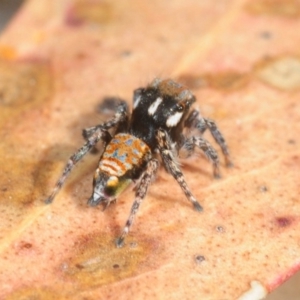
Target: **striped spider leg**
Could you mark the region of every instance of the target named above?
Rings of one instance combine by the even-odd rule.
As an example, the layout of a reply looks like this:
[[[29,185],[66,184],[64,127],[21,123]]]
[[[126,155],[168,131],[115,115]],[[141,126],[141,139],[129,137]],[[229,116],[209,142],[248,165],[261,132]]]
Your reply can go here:
[[[202,136],[204,132],[208,129],[216,142],[220,147],[225,158],[225,163],[227,167],[231,167],[233,165],[231,161],[228,147],[226,142],[222,134],[214,121],[210,119],[201,116],[198,110],[194,109],[191,112],[185,122],[185,127],[191,130],[196,129],[199,133]],[[209,142],[202,138],[202,137],[193,137],[187,138],[184,148],[189,149],[190,155],[192,155],[195,145],[202,149],[208,158],[213,162],[214,170],[214,176],[219,179],[220,175],[218,169],[219,162],[218,160],[217,153],[212,147]]]
[[[175,157],[174,158],[172,147],[170,140],[166,131],[159,129],[157,133],[158,148],[161,156],[166,168],[171,174],[178,183],[189,201],[193,204],[194,208],[198,211],[202,211],[203,209],[202,207],[193,195],[188,187],[183,175],[183,174],[179,167]]]
[[[118,248],[122,247],[124,242],[124,240],[128,233],[133,222],[135,216],[138,210],[140,205],[144,199],[147,193],[148,188],[151,182],[152,182],[157,171],[159,166],[158,160],[156,159],[151,159],[147,164],[146,171],[142,174],[141,178],[138,183],[135,194],[135,199],[131,209],[130,214],[120,237],[116,240],[116,244]]]

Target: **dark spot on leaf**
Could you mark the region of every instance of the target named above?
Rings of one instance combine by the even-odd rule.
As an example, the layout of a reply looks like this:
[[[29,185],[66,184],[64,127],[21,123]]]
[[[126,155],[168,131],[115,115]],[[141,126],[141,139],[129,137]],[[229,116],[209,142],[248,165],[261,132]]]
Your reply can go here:
[[[124,57],[128,57],[132,55],[132,51],[129,50],[125,50],[121,52],[121,56]]]
[[[219,226],[216,227],[217,232],[221,233],[225,231],[224,227],[219,225]]]
[[[267,192],[268,190],[268,189],[265,185],[261,185],[260,187],[259,185],[259,191],[263,193]]]
[[[264,39],[268,40],[272,38],[272,33],[268,31],[264,31],[260,33],[260,37]]]
[[[287,142],[290,144],[296,144],[296,141],[293,139],[289,139]]]
[[[197,264],[201,264],[204,260],[205,262],[205,257],[201,255],[197,255],[196,257],[195,255],[195,260]]]
[[[284,228],[290,226],[292,222],[292,219],[289,217],[278,217],[277,219],[276,217],[276,222],[279,227]]]
[[[75,264],[75,267],[80,270],[81,270],[85,267],[80,264]]]
[[[23,249],[28,249],[32,248],[33,245],[31,243],[25,242],[21,242],[20,248]]]
[[[33,244],[25,241],[20,241],[20,242],[16,244],[16,251],[17,255],[21,255],[30,253],[31,251],[32,253],[33,248]]]

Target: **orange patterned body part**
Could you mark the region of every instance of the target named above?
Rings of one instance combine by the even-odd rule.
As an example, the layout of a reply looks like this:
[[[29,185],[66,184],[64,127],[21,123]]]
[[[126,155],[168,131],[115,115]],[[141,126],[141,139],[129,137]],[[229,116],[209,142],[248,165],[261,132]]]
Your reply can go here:
[[[115,135],[106,148],[104,153],[99,163],[99,168],[101,172],[105,172],[111,176],[115,176],[120,177],[126,174],[126,172],[130,171],[134,166],[141,165],[144,160],[146,156],[150,156],[151,152],[150,148],[140,139],[132,135],[125,133],[120,133]]]

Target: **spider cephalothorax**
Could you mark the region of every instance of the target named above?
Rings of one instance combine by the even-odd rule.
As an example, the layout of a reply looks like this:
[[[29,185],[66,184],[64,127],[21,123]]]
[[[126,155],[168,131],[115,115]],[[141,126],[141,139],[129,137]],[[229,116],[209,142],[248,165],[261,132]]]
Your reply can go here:
[[[93,192],[87,203],[92,206],[102,203],[107,206],[119,196],[123,190],[133,182],[137,182],[135,193],[135,199],[128,219],[121,235],[117,240],[116,244],[118,247],[122,246],[125,237],[128,233],[136,213],[159,166],[159,156],[167,171],[173,176],[180,186],[188,199],[193,205],[196,210],[201,212],[202,208],[189,189],[177,162],[177,157],[182,152],[186,156],[191,156],[194,152],[196,146],[201,149],[212,162],[214,170],[214,176],[219,178],[219,162],[217,153],[211,145],[202,136],[205,130],[209,129],[212,135],[221,148],[227,165],[231,164],[226,143],[222,135],[213,121],[202,117],[196,109],[189,111],[195,100],[194,95],[183,86],[169,79],[165,80],[156,79],[145,88],[136,89],[134,93],[133,110],[130,117],[126,101],[113,99],[116,104],[114,117],[106,122],[84,130],[83,135],[87,142],[75,153],[71,156],[51,195],[47,198],[46,202],[51,203],[75,164],[101,140],[103,141],[104,149],[94,176],[93,185]]]

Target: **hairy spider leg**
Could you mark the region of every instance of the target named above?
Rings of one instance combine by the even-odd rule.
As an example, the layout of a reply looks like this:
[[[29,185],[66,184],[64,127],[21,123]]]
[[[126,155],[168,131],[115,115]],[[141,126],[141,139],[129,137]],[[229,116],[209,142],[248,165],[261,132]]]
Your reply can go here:
[[[115,110],[115,114],[114,118],[102,124],[101,124],[91,127],[83,129],[82,134],[84,138],[84,139],[88,140],[89,137],[96,131],[100,129],[104,130],[108,130],[113,127],[117,125],[120,127],[120,125],[125,125],[125,129],[127,127],[128,123],[128,105],[125,101],[121,100],[120,100],[118,105]],[[118,120],[117,122],[116,124],[116,120]]]
[[[116,126],[127,118],[127,109],[124,110],[122,105],[117,111],[114,117],[110,120],[100,125],[95,126],[93,130],[89,131],[89,133],[86,137],[87,142],[72,155],[69,159],[67,163],[61,176],[57,182],[51,194],[45,201],[46,205],[52,203],[55,197],[61,188],[68,176],[71,172],[73,168],[77,163],[79,161],[95,146],[101,138],[106,145],[111,138],[110,134],[107,130],[111,128]]]
[[[135,216],[138,210],[140,205],[146,196],[147,190],[154,177],[159,166],[159,163],[157,159],[151,159],[148,163],[145,172],[143,173],[136,189],[135,199],[131,209],[130,214],[121,235],[116,241],[116,245],[118,248],[122,247],[125,238],[128,234],[131,226],[133,222]]]
[[[201,137],[200,137],[193,136],[186,139],[182,147],[179,151],[184,149],[187,153],[187,157],[192,156],[195,150],[195,146],[199,147],[204,153],[208,159],[212,162],[213,166],[213,174],[215,178],[220,178],[219,164],[219,160],[218,155],[216,151],[211,145],[208,141]]]
[[[210,129],[209,130],[214,139],[220,147],[225,158],[225,162],[227,167],[229,167],[233,165],[231,161],[229,152],[227,144],[223,136],[218,127],[214,121],[210,119],[201,117],[198,110],[193,110],[189,115],[186,121],[185,122],[185,126],[190,129],[195,128],[201,133],[201,136],[205,131],[206,129]]]
[[[99,127],[98,131],[96,131],[89,137],[87,142],[72,155],[69,159],[67,163],[61,176],[57,182],[51,194],[45,201],[46,205],[52,203],[55,197],[61,188],[69,174],[70,174],[73,168],[77,163],[79,161],[93,148],[100,139],[107,140],[109,133],[106,131],[102,131]]]
[[[168,137],[167,132],[161,129],[159,129],[156,136],[157,138],[158,144],[158,148],[162,157],[164,163],[167,169],[178,183],[185,194],[188,200],[193,204],[194,208],[198,211],[202,211],[203,209],[202,207],[193,195],[187,185],[187,184],[175,158],[174,157],[172,149],[170,140]]]

